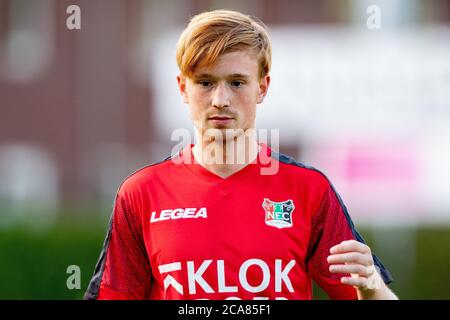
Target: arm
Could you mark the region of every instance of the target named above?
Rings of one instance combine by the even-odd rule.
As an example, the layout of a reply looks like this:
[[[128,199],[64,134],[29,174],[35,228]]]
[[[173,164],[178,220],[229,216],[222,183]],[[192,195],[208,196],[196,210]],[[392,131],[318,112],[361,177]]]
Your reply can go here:
[[[119,190],[114,206],[109,228],[98,263],[88,289],[85,295],[85,299],[111,300],[148,299],[151,281],[150,266],[143,239],[140,216],[132,210],[125,196]]]
[[[332,299],[355,299],[366,298],[369,296],[373,297],[373,291],[359,290],[354,286],[346,284],[342,278],[346,278],[350,272],[338,272],[342,269],[330,269],[329,255],[332,247],[347,241],[352,241],[356,243],[354,246],[366,248],[363,239],[356,229],[344,204],[332,186],[328,184],[321,198],[320,204],[312,217],[311,228],[311,236],[306,260],[309,272],[312,277],[315,281],[328,295]],[[381,289],[387,283],[391,282],[392,279],[388,271],[377,257],[369,252],[367,252],[368,258],[378,271],[383,284],[379,284]],[[332,263],[335,264],[342,264],[340,262]]]
[[[381,276],[376,270],[372,255],[371,250],[368,246],[360,242],[354,240],[344,241],[330,249],[331,255],[326,259],[330,265],[329,269],[331,273],[346,273],[352,275],[349,277],[341,277],[342,284],[352,286],[357,290],[358,300],[398,300],[398,298],[389,288],[384,282]]]

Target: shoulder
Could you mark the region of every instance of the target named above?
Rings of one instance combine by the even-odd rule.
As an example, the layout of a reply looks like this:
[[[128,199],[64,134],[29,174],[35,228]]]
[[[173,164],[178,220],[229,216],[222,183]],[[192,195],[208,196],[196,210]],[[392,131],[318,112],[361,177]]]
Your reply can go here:
[[[323,188],[329,188],[331,185],[330,181],[326,175],[320,170],[314,167],[300,162],[290,156],[274,150],[271,150],[271,158],[279,162],[279,174],[294,177],[301,180],[304,183],[308,183],[315,184]]]
[[[119,187],[118,191],[118,195],[128,196],[131,193],[138,191],[139,192],[148,187],[154,178],[158,176],[164,175],[164,172],[167,172],[173,164],[172,160],[178,156],[178,154],[172,154],[172,155],[151,164],[146,165],[135,171],[125,178]]]

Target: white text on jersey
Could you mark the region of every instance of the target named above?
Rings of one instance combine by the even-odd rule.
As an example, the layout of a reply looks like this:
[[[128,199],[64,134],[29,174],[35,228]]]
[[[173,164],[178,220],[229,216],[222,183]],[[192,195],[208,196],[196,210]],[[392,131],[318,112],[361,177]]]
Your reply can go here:
[[[156,211],[152,212],[150,222],[152,223],[167,220],[181,219],[192,218],[207,218],[207,209],[204,207],[198,209],[196,208],[188,208],[182,209],[184,208],[171,209],[161,210],[158,217]]]
[[[176,290],[181,297],[188,293],[191,295],[197,294],[200,287],[205,293],[233,293],[237,294],[242,290],[252,293],[260,293],[267,289],[270,283],[274,283],[276,293],[282,293],[283,283],[289,292],[295,292],[292,283],[289,277],[289,273],[296,264],[296,260],[291,260],[287,263],[280,259],[275,259],[274,264],[274,275],[270,270],[268,263],[260,259],[248,259],[240,266],[238,278],[233,282],[241,284],[239,286],[226,284],[226,266],[224,260],[205,260],[200,264],[193,261],[187,261],[186,264],[180,262],[176,262],[160,265],[158,267],[160,274],[163,275],[164,290],[169,290],[169,286],[172,290]],[[251,285],[249,280],[252,275],[248,275],[248,271],[251,266],[257,266],[262,272],[263,277],[260,284],[256,286]],[[217,276],[214,283],[208,283],[203,275],[213,263],[216,263]],[[188,288],[184,288],[182,284],[181,277],[177,279],[175,275],[181,276],[184,274],[187,278]],[[227,299],[240,299],[237,297],[230,297]],[[286,299],[283,297],[277,297],[277,299]],[[258,297],[260,300],[264,297]]]

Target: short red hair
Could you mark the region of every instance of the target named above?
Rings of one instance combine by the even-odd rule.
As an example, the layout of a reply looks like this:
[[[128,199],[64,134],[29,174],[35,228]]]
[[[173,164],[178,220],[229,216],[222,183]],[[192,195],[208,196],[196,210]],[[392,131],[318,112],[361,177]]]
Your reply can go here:
[[[176,55],[176,59],[181,73],[187,76],[191,76],[197,66],[201,64],[208,66],[214,64],[217,59],[221,54],[238,51],[244,51],[249,50],[254,53],[259,61],[259,76],[262,78],[269,73],[271,66],[271,44],[267,28],[264,23],[257,18],[234,11],[226,10],[216,10],[199,14],[193,17],[188,25],[181,35],[178,41]]]

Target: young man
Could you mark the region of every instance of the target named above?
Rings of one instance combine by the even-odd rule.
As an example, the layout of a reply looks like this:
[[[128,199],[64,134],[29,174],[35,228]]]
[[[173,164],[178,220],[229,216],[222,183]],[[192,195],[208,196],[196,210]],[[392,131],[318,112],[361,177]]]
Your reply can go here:
[[[392,281],[389,273],[358,234],[340,198],[326,177],[316,169],[305,166],[257,141],[254,128],[257,103],[262,103],[270,85],[271,46],[266,27],[257,19],[237,12],[219,10],[196,15],[180,37],[177,49],[177,60],[180,70],[177,80],[182,99],[189,107],[197,135],[197,143],[158,163],[143,168],[126,179],[118,191],[108,233],[95,272],[85,296],[89,299],[312,299],[312,278],[334,299],[397,299],[385,283]]]

